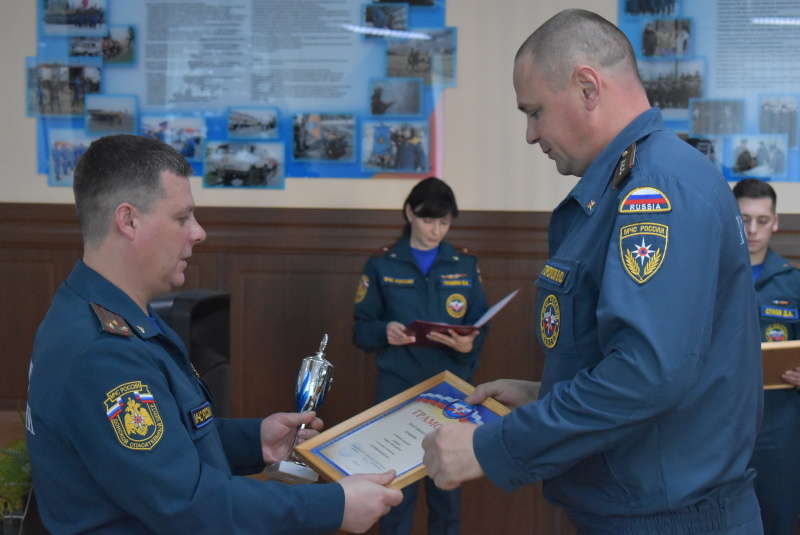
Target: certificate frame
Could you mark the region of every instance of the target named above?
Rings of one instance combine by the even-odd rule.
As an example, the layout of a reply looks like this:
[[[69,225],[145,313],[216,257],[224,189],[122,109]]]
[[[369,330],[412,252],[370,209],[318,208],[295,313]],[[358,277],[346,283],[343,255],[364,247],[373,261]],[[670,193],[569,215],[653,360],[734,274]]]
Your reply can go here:
[[[796,388],[794,385],[783,380],[782,375],[785,371],[800,367],[800,340],[790,340],[792,341],[761,342],[762,360],[764,390]]]
[[[352,474],[383,472],[393,467],[398,473],[389,488],[400,489],[428,475],[422,460],[421,441],[431,431],[442,425],[466,421],[479,424],[501,418],[511,410],[491,397],[476,405],[465,404],[462,400],[474,391],[475,387],[449,371],[445,371],[344,421],[295,447],[294,452],[326,480],[332,482]],[[392,436],[384,436],[389,431]]]

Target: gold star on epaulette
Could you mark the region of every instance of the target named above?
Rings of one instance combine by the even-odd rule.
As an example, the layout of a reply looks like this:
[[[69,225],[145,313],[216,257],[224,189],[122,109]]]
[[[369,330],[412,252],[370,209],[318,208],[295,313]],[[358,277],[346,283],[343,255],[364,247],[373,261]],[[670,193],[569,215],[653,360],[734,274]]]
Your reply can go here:
[[[593,200],[592,200],[587,204],[586,208],[590,211],[592,210],[597,203]]]

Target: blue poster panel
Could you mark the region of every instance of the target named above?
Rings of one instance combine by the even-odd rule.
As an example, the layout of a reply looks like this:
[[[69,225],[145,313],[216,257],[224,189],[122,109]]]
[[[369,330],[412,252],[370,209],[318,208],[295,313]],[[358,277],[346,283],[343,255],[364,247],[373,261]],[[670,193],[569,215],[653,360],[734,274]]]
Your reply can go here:
[[[74,157],[94,138],[113,133],[131,133],[165,141],[184,154],[205,187],[283,189],[287,178],[416,178],[439,173],[442,155],[443,93],[456,84],[457,29],[445,26],[445,0],[417,0],[406,2],[346,0],[305,0],[300,2],[205,0],[191,4],[177,0],[37,0],[38,56],[26,58],[26,114],[38,120],[38,171],[54,186],[71,186]]]
[[[721,0],[694,1],[684,0],[619,0],[619,26],[632,42],[637,56],[639,68],[651,105],[661,108],[668,125],[711,158],[729,181],[752,177],[775,181],[800,181],[800,159],[798,109],[800,102],[800,30],[800,2],[732,2]]]

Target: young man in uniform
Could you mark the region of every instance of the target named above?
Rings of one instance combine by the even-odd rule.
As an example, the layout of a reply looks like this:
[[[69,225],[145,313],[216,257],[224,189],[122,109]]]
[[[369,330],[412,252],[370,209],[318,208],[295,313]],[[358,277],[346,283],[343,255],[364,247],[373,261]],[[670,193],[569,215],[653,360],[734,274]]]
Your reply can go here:
[[[778,229],[778,216],[776,212],[776,193],[769,183],[750,177],[737,183],[733,189],[743,220],[752,268],[752,278],[756,291],[762,343],[800,339],[800,270],[770,248],[771,237]],[[750,465],[756,470],[755,488],[761,509],[761,515],[765,533],[769,535],[794,535],[800,524],[797,519],[800,514],[800,460],[800,394],[796,388],[764,390],[764,417]],[[788,370],[783,376],[787,383],[800,386],[800,370]]]

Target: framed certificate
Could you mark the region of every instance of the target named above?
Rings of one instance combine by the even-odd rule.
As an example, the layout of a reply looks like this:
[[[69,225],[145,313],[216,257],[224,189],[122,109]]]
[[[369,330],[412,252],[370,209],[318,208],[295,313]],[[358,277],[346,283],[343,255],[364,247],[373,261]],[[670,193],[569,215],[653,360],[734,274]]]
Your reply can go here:
[[[460,422],[480,424],[496,419],[510,412],[508,408],[490,397],[478,406],[464,403],[463,399],[474,391],[474,387],[450,372],[445,371],[323,432],[295,448],[295,453],[328,481],[337,481],[343,477],[360,473],[378,473],[393,469],[398,473],[390,488],[400,489],[424,477],[427,473],[423,462],[422,441],[427,434],[445,425]]]
[[[771,389],[794,388],[796,386],[783,380],[782,375],[785,371],[794,369],[800,366],[800,340],[794,340],[792,341],[770,342],[763,342],[761,345],[764,389]]]

